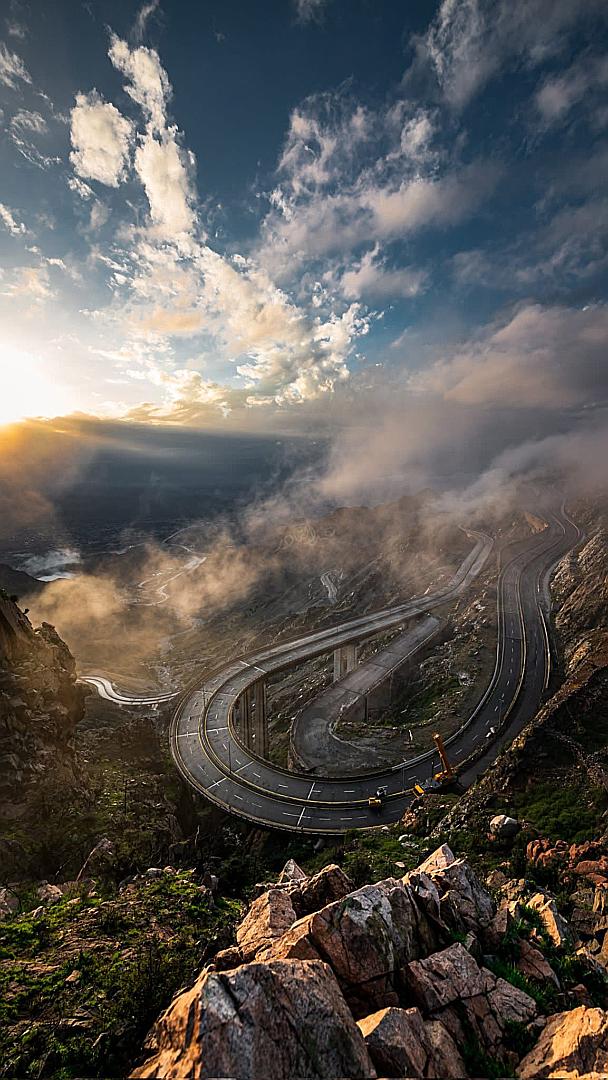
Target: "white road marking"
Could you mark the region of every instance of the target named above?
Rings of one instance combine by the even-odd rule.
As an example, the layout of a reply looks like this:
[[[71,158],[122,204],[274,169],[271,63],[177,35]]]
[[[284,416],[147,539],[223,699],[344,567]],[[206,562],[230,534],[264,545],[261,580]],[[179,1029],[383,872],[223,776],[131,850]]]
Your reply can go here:
[[[198,735],[198,731],[193,731],[195,732],[191,732],[181,733],[177,735],[177,738],[183,738]]]
[[[208,790],[212,790],[215,787],[224,782],[224,781],[228,778],[224,777],[223,778],[213,783]]]
[[[309,791],[308,796],[307,794],[307,799],[310,799],[310,797],[316,785],[316,782],[313,782]]]
[[[306,810],[306,807],[304,807],[301,812],[297,824],[300,825],[302,818],[303,817]]]

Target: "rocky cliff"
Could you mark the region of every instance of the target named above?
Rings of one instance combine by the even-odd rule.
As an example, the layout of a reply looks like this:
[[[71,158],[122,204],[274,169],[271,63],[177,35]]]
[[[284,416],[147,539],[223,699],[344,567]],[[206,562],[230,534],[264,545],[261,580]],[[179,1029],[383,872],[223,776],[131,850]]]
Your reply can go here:
[[[148,1059],[131,1073],[134,1078],[237,1077],[246,1080],[295,1078],[454,1077],[515,1075],[523,1079],[606,1071],[608,1064],[608,981],[560,914],[551,895],[523,882],[505,880],[492,894],[465,861],[443,845],[413,871],[354,890],[338,866],[328,866],[311,879],[291,861],[277,882],[256,898],[237,930],[235,945],[218,953],[161,1016],[147,1041]]]
[[[0,592],[0,804],[4,818],[19,818],[35,782],[53,776],[64,786],[81,781],[74,755],[74,732],[83,712],[83,692],[76,682],[74,659],[67,647],[51,625],[44,623],[35,631],[26,616],[5,593]]]

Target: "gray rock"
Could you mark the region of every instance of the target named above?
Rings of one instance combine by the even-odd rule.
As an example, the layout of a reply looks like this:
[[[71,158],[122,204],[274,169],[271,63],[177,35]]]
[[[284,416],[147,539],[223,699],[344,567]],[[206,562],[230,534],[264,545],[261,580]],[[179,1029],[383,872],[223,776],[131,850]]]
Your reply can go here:
[[[376,1074],[364,1040],[347,1007],[332,971],[327,964],[317,961],[279,961],[265,964],[246,964],[229,973],[204,972],[192,988],[179,995],[157,1023],[154,1035],[157,1050],[153,1057],[131,1074],[132,1078],[160,1078],[174,1080],[236,1077],[240,1080],[291,1080],[296,1077],[317,1080],[339,1077],[374,1079]]]

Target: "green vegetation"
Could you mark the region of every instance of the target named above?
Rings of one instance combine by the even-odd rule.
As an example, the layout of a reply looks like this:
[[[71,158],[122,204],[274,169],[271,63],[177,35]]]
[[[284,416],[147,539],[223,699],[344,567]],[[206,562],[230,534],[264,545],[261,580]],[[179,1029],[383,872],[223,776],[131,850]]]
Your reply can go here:
[[[563,839],[569,842],[581,842],[598,833],[602,826],[602,816],[608,807],[608,797],[603,790],[592,786],[587,782],[564,783],[561,779],[544,781],[534,784],[529,791],[517,793],[513,799],[513,808],[515,815],[528,821],[537,828],[542,835],[554,839]]]
[[[186,871],[150,880],[139,880],[107,899],[83,891],[43,910],[10,918],[0,925],[0,1062],[0,1076],[53,1077],[125,1075],[139,1054],[143,1036],[177,990],[193,979],[209,956],[231,940],[231,931],[241,912],[239,901],[220,899],[215,901],[199,886],[193,873]]]

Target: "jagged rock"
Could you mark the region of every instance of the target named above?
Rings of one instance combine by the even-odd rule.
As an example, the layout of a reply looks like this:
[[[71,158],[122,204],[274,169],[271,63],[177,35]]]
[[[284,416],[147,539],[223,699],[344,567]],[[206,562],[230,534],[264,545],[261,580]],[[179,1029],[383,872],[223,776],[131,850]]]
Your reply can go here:
[[[473,870],[465,860],[455,858],[447,845],[443,845],[422,864],[414,874],[427,873],[440,896],[440,917],[454,931],[466,933],[470,930],[476,932],[489,926],[494,913],[494,905],[491,897]]]
[[[588,1008],[584,1005],[567,1012],[563,1012],[550,1017],[537,1043],[521,1062],[516,1071],[520,1080],[543,1080],[554,1077],[569,1077],[573,1079],[594,1076],[605,1076],[608,1071],[608,1013],[598,1008]]]
[[[498,947],[505,935],[513,927],[516,917],[512,910],[512,906],[513,902],[503,900],[499,906],[496,913],[485,930],[483,935],[484,941],[488,949],[494,949]]]
[[[504,841],[513,838],[520,829],[520,823],[515,819],[507,815],[500,814],[494,816],[490,821],[490,831],[492,836],[500,841]]]
[[[528,906],[537,911],[543,923],[545,931],[557,947],[565,946],[572,939],[567,921],[561,916],[553,899],[539,892],[528,899]]]
[[[280,961],[266,964],[255,963],[244,965],[231,972],[204,972],[190,989],[178,995],[157,1023],[154,1038],[158,1049],[153,1057],[130,1074],[134,1078],[160,1078],[174,1080],[195,1076],[199,1080],[216,1077],[237,1077],[241,1080],[289,1080],[293,1077],[320,1080],[331,1077],[373,1078],[376,1074],[363,1038],[348,1009],[332,972],[327,964],[317,961]]]
[[[295,888],[289,890],[293,906],[298,916],[310,914],[335,901],[344,898],[353,888],[353,883],[339,866],[335,864],[329,864],[314,876],[298,881]]]
[[[420,864],[417,870],[422,873],[426,873],[430,874],[434,871],[444,869],[450,866],[456,862],[456,858],[447,844],[443,844],[438,848]]]
[[[471,1032],[490,1055],[497,1056],[502,1052],[502,1038],[506,1021],[528,1022],[536,1016],[536,1005],[531,997],[477,964],[475,960],[459,942],[423,960],[410,962],[407,969],[407,980],[417,1004],[425,1014],[442,1022],[458,1045],[463,1046],[468,1038],[467,1032]]]
[[[307,876],[306,874],[293,859],[289,859],[284,866],[278,878],[278,884],[282,885],[301,882],[305,880]]]
[[[519,957],[516,965],[519,971],[525,976],[542,982],[549,981],[558,988],[560,987],[559,980],[555,972],[543,955],[542,952],[525,939],[521,939],[519,943]]]
[[[269,946],[273,941],[281,936],[296,920],[296,915],[288,893],[280,889],[274,889],[264,893],[254,901],[245,917],[236,929],[236,939],[244,960],[251,960],[258,953]]]
[[[315,913],[300,920],[268,949],[259,954],[259,959],[325,959],[330,963],[356,1016],[366,1015],[370,1010],[398,1004],[395,988],[399,985],[400,970],[408,960],[428,955],[446,942],[446,935],[427,915],[413,888],[401,880],[389,878],[374,885],[367,885]]]
[[[468,1076],[461,1057],[451,1037],[442,1024],[436,1021],[424,1021],[418,1009],[386,1008],[357,1021],[363,1035],[373,1063],[380,1077],[430,1077],[463,1078]]]

